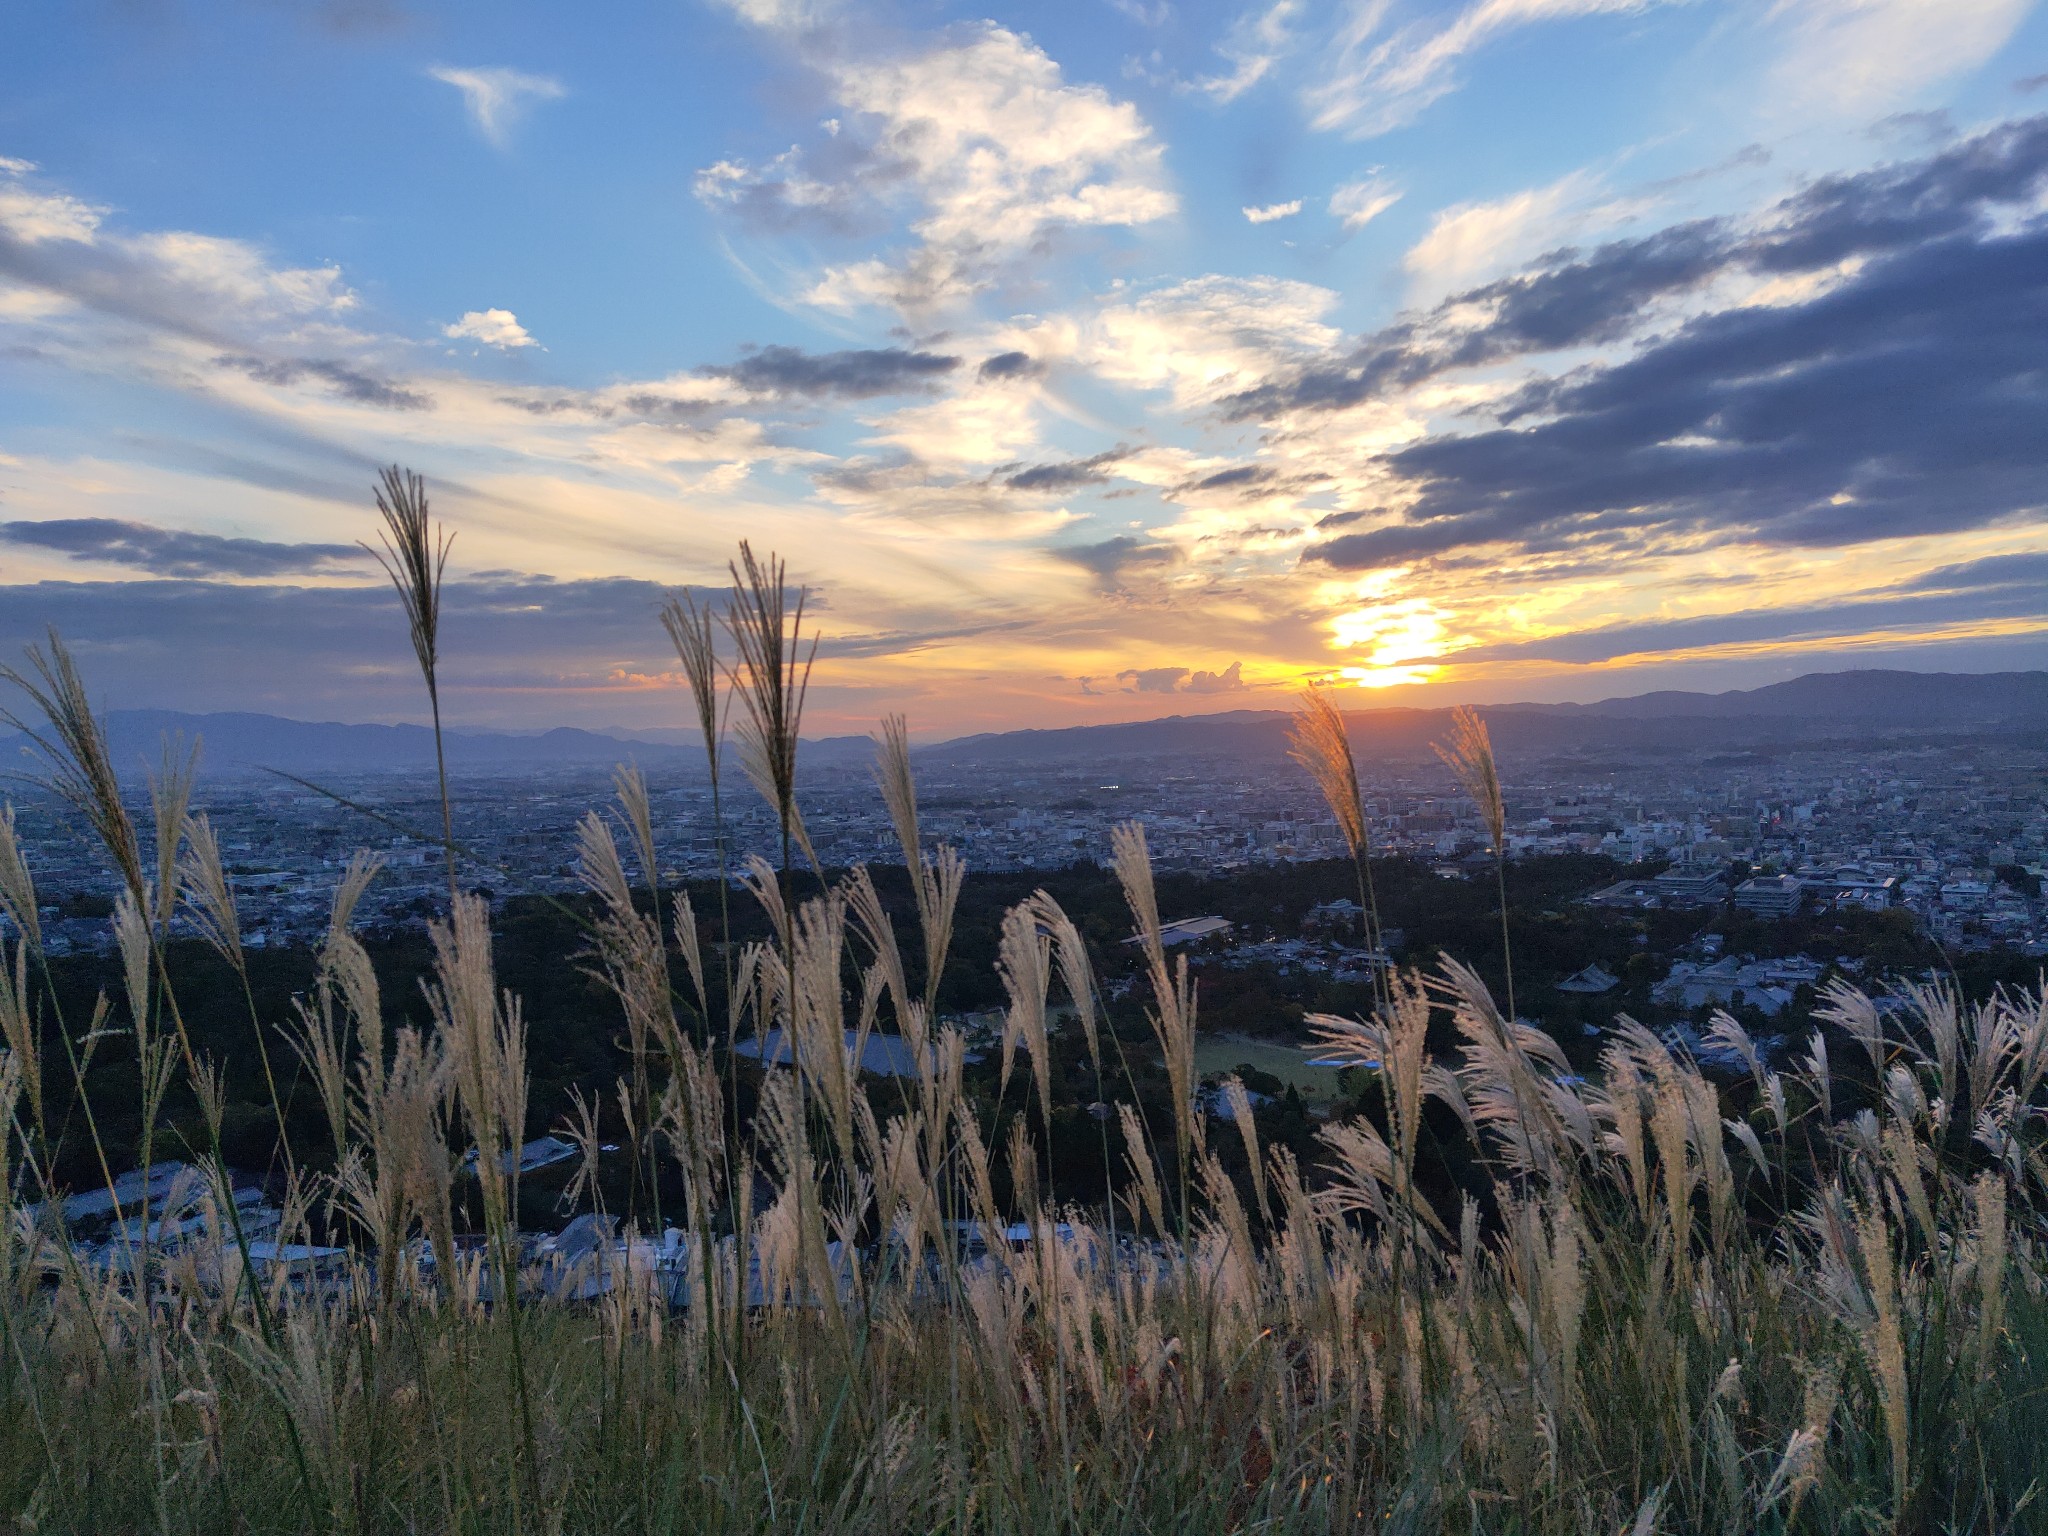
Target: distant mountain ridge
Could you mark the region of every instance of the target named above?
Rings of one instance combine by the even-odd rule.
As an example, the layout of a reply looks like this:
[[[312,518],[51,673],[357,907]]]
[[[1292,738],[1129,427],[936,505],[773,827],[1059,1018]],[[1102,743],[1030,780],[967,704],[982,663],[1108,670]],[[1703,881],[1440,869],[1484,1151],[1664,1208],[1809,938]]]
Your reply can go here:
[[[1710,751],[1838,737],[1845,733],[2048,732],[2048,671],[1952,674],[1872,670],[1810,674],[1755,689],[1714,694],[1665,691],[1588,703],[1515,703],[1481,707],[1501,748],[1544,753]],[[434,765],[433,734],[426,726],[309,722],[250,712],[190,713],[116,709],[106,719],[117,767],[156,757],[165,732],[204,740],[203,767],[217,775],[272,769],[288,773],[418,771]],[[1285,755],[1288,710],[1235,710],[1146,721],[978,734],[918,747],[916,756],[937,768],[1201,758],[1267,764]],[[446,738],[450,768],[458,773],[609,766],[625,759],[669,771],[702,772],[702,746],[674,729],[648,733],[561,727],[530,733],[451,730]],[[1390,759],[1426,753],[1448,728],[1449,710],[1396,707],[1345,712],[1361,757]],[[806,740],[801,760],[807,768],[849,767],[870,761],[873,744],[863,735]],[[18,763],[28,743],[13,734],[0,739],[0,759]]]

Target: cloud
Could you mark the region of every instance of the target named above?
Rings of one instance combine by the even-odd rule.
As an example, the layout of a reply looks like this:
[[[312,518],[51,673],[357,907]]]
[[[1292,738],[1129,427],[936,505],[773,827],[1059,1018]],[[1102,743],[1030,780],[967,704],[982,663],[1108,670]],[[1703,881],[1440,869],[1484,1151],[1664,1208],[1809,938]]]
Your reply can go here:
[[[1245,691],[1248,686],[1241,677],[1242,662],[1234,662],[1220,672],[1195,670],[1190,677],[1185,691],[1195,694],[1219,694]]]
[[[1303,206],[1302,199],[1258,207],[1247,206],[1242,209],[1243,216],[1252,224],[1258,225],[1285,219],[1299,214]]]
[[[1779,8],[1789,28],[1786,50],[1775,70],[1773,98],[1799,112],[1820,108],[1839,116],[1861,116],[1908,97],[1926,86],[1982,65],[2007,43],[2032,7],[2032,0],[1803,0],[1803,4]]]
[[[961,357],[899,348],[809,354],[791,346],[766,346],[731,365],[705,367],[699,371],[707,376],[729,379],[751,393],[774,395],[835,396],[848,399],[865,399],[889,394],[926,390],[960,367]]]
[[[263,577],[327,571],[337,564],[353,564],[367,557],[357,546],[309,543],[293,544],[166,529],[138,522],[107,518],[68,518],[0,523],[0,542],[61,552],[73,560],[129,566],[162,577]]]
[[[183,231],[120,232],[106,227],[107,209],[28,182],[28,162],[15,162],[0,175],[0,282],[47,296],[59,311],[71,308],[217,346],[231,345],[256,335],[334,327],[358,303],[335,266],[284,268],[249,243]]]
[[[459,90],[473,122],[484,139],[499,150],[508,147],[511,132],[533,103],[558,99],[567,94],[564,86],[556,79],[508,68],[456,68],[437,66],[426,71],[433,78]]]
[[[1484,543],[1548,541],[1627,530],[1693,537],[1706,530],[1798,547],[1823,547],[1918,534],[1948,533],[2040,513],[2048,498],[2048,406],[2034,340],[2048,324],[2048,230],[2037,225],[2011,234],[1951,234],[1868,261],[1859,272],[1806,302],[1740,307],[1701,316],[1616,363],[1590,366],[1528,392],[1522,406],[1538,423],[1429,439],[1386,456],[1385,467],[1414,491],[1399,521],[1321,545],[1320,558],[1348,569],[1380,566]]]
[[[1179,205],[1164,176],[1161,146],[1132,104],[1114,100],[1098,86],[1067,84],[1058,65],[1026,38],[990,22],[957,30],[932,47],[869,58],[821,44],[807,56],[849,119],[814,149],[794,149],[760,166],[723,160],[698,176],[698,197],[772,232],[811,223],[844,234],[901,208],[907,210],[909,246],[825,268],[803,291],[804,302],[845,312],[873,306],[919,313],[955,303],[990,286],[1066,229],[1135,227],[1170,216]]]
[[[1043,364],[1025,352],[1014,350],[988,356],[977,369],[977,377],[983,381],[1022,379],[1040,376],[1045,370]]]
[[[1333,42],[1331,67],[1303,92],[1313,128],[1323,131],[1342,131],[1354,138],[1380,135],[1414,120],[1424,109],[1458,87],[1457,65],[1464,56],[1504,33],[1535,24],[1605,14],[1640,13],[1661,0],[1473,0],[1448,25],[1436,26],[1433,18],[1411,22],[1384,36],[1380,30],[1388,0],[1353,0]]]
[[[1125,572],[1132,569],[1169,567],[1179,562],[1180,553],[1173,545],[1142,540],[1126,535],[1119,535],[1096,543],[1058,548],[1049,552],[1056,558],[1076,566],[1093,576],[1099,589],[1110,592],[1120,586]]]
[[[1179,691],[1191,674],[1187,667],[1160,667],[1145,669],[1131,669],[1116,674],[1117,681],[1130,683],[1133,692],[1169,694]]]
[[[1105,482],[1109,479],[1106,468],[1129,457],[1129,449],[1120,446],[1084,459],[1036,466],[1009,475],[1004,482],[1010,489],[1059,492]]]
[[[1248,686],[1241,677],[1241,662],[1234,662],[1220,672],[1192,670],[1186,667],[1163,667],[1127,670],[1116,674],[1116,680],[1130,685],[1129,690],[1140,693],[1209,695],[1245,691]]]
[[[1612,222],[1625,206],[1610,201],[1598,206],[1586,206],[1600,191],[1596,178],[1576,171],[1545,186],[1526,189],[1496,200],[1458,204],[1438,212],[1424,236],[1405,254],[1404,265],[1420,286],[1434,293],[1452,290],[1561,244],[1574,232],[1590,224]]]
[[[1232,420],[1272,420],[1288,413],[1346,410],[1390,398],[1452,370],[1498,364],[1510,359],[1624,341],[1639,327],[1669,320],[1668,305],[1681,297],[1693,303],[1716,283],[1746,285],[1843,272],[1876,257],[1985,230],[1987,221],[2028,205],[2048,190],[2048,116],[2007,123],[1921,159],[1821,179],[1749,220],[1726,218],[1685,221],[1643,237],[1609,242],[1588,251],[1560,248],[1524,270],[1451,296],[1431,312],[1404,318],[1332,358],[1238,393],[1222,402]]]
[[[1338,298],[1330,289],[1285,279],[1209,276],[1181,282],[1102,307],[1087,325],[1076,354],[1107,382],[1170,391],[1177,406],[1192,408],[1249,389],[1279,370],[1329,357],[1342,337],[1322,319]]]
[[[513,311],[497,308],[465,312],[457,322],[443,327],[443,335],[451,339],[467,339],[500,349],[517,349],[536,345],[535,340],[520,323]]]
[[[1268,77],[1276,63],[1291,49],[1294,39],[1289,23],[1301,8],[1300,0],[1276,0],[1272,5],[1240,15],[1216,51],[1232,66],[1228,72],[1192,81],[1191,88],[1219,103],[1228,105]]]
[[[1363,227],[1398,202],[1403,194],[1377,175],[1368,175],[1362,179],[1341,185],[1330,196],[1327,212],[1338,219],[1346,230],[1355,230]]]
[[[236,369],[258,382],[286,388],[309,378],[328,386],[335,394],[353,402],[391,410],[420,411],[433,409],[433,398],[336,360],[297,358],[274,359],[228,356],[215,360],[221,366]]]

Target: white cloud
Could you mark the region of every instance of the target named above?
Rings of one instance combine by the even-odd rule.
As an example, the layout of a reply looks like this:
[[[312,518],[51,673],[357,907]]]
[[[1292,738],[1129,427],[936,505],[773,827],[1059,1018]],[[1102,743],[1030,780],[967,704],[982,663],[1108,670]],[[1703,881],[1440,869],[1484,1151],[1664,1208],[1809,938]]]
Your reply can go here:
[[[1106,306],[1084,326],[1075,350],[1107,382],[1170,390],[1177,406],[1200,405],[1256,384],[1284,366],[1301,363],[1336,348],[1341,334],[1321,319],[1338,301],[1335,292],[1310,284],[1267,277],[1249,278],[1206,276]]]
[[[831,169],[800,170],[794,151],[758,168],[727,160],[700,174],[697,192],[707,202],[752,208],[763,195],[773,202],[772,217],[788,220],[810,209],[850,223],[856,203],[870,210],[910,200],[918,210],[907,226],[917,245],[885,259],[873,257],[829,268],[808,287],[807,301],[840,310],[880,303],[915,312],[942,307],[991,284],[1003,268],[1033,252],[1061,228],[1136,226],[1172,215],[1179,205],[1163,174],[1161,146],[1132,104],[1113,99],[1100,86],[1067,84],[1058,65],[1027,39],[994,24],[982,24],[924,51],[879,59],[817,58],[850,118],[832,139]]]
[[[37,244],[52,241],[91,242],[107,210],[61,193],[40,192],[21,185],[18,178],[34,173],[36,166],[27,160],[0,158],[0,205],[0,228],[24,243]]]
[[[2032,7],[2033,0],[1804,0],[1800,5],[1778,4],[1772,16],[1789,24],[1789,49],[1774,73],[1772,100],[1798,112],[1816,107],[1856,117],[1909,98],[1920,88],[1981,65],[2004,46]]]
[[[1288,22],[1300,8],[1299,0],[1277,0],[1270,7],[1241,16],[1216,51],[1233,66],[1230,72],[1193,81],[1192,87],[1224,105],[1238,98],[1268,76],[1274,66],[1295,41]]]
[[[459,89],[476,128],[488,142],[501,149],[508,145],[510,132],[533,102],[559,99],[566,94],[565,87],[556,79],[508,68],[461,69],[435,66],[427,72],[435,79]]]
[[[839,9],[835,0],[722,0],[723,4],[743,21],[766,30],[783,31],[802,31],[819,26]]]
[[[1249,222],[1256,225],[1277,221],[1297,215],[1302,210],[1302,200],[1296,199],[1282,203],[1277,203],[1260,207],[1245,206],[1241,212]]]
[[[1363,227],[1400,200],[1404,193],[1376,175],[1368,175],[1362,179],[1339,186],[1331,195],[1328,205],[1330,215],[1339,219],[1346,230],[1355,230]]]
[[[1543,187],[1530,188],[1493,201],[1454,205],[1439,212],[1426,233],[1407,253],[1403,263],[1416,281],[1417,297],[1442,295],[1469,286],[1591,230],[1613,226],[1634,214],[1642,204],[1603,195],[1599,177],[1579,170]]]
[[[466,312],[458,322],[443,327],[443,334],[450,339],[470,339],[485,345],[502,349],[536,346],[535,340],[520,323],[513,312],[498,307],[485,310]]]
[[[1603,14],[1638,12],[1670,0],[1475,0],[1445,27],[1415,20],[1382,38],[1380,29],[1390,9],[1390,0],[1354,0],[1333,41],[1335,58],[1329,71],[1303,93],[1315,129],[1344,131],[1353,137],[1376,136],[1411,121],[1433,102],[1457,88],[1456,65],[1462,57],[1499,34],[1536,23]]]

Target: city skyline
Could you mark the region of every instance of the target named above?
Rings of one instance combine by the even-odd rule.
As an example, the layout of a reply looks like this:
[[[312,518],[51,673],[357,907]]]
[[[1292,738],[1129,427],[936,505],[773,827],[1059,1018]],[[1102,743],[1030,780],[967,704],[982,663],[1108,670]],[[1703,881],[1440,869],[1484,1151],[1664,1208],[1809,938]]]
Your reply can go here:
[[[1217,9],[1133,0],[1061,11],[742,2],[638,8],[599,35],[524,9],[345,4],[196,11],[171,3],[32,17],[0,80],[0,638],[12,652],[57,623],[108,704],[365,720],[419,719],[421,702],[389,591],[364,555],[377,465],[419,469],[457,538],[448,591],[446,698],[452,723],[484,727],[681,725],[681,684],[654,615],[666,587],[714,594],[740,537],[785,555],[823,637],[810,728],[853,733],[898,708],[924,733],[1078,724],[1283,703],[1307,679],[1347,680],[1346,708],[1740,688],[1846,666],[2005,671],[2048,663],[2047,415],[2037,357],[2048,306],[2048,24],[2025,0],[1869,0],[1788,7],[1583,0]]]

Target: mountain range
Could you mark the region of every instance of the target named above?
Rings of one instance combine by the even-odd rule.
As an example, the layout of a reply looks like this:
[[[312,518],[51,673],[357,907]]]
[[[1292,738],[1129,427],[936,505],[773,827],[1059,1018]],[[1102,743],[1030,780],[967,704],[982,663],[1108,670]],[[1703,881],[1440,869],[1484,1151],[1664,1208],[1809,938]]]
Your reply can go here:
[[[1502,751],[1546,756],[1766,750],[1832,740],[1993,734],[2048,739],[2048,671],[1966,674],[1866,670],[1810,674],[1760,688],[1712,694],[1664,691],[1587,703],[1511,703],[1481,708]],[[433,735],[426,726],[307,722],[264,714],[115,710],[105,720],[117,766],[155,758],[166,732],[204,740],[204,766],[210,774],[419,771],[434,765]],[[918,747],[916,756],[937,768],[1191,760],[1270,764],[1284,755],[1290,714],[1284,710],[1236,710],[1131,723],[984,733]],[[672,771],[700,771],[702,747],[679,731],[597,731],[564,727],[527,734],[456,730],[445,737],[451,769],[462,773],[607,766],[625,759]],[[1388,762],[1424,755],[1449,729],[1448,709],[1384,708],[1346,711],[1359,756]],[[805,741],[800,760],[812,770],[866,765],[874,749],[868,737],[846,736]],[[20,763],[30,744],[13,734],[0,737],[0,762]]]

